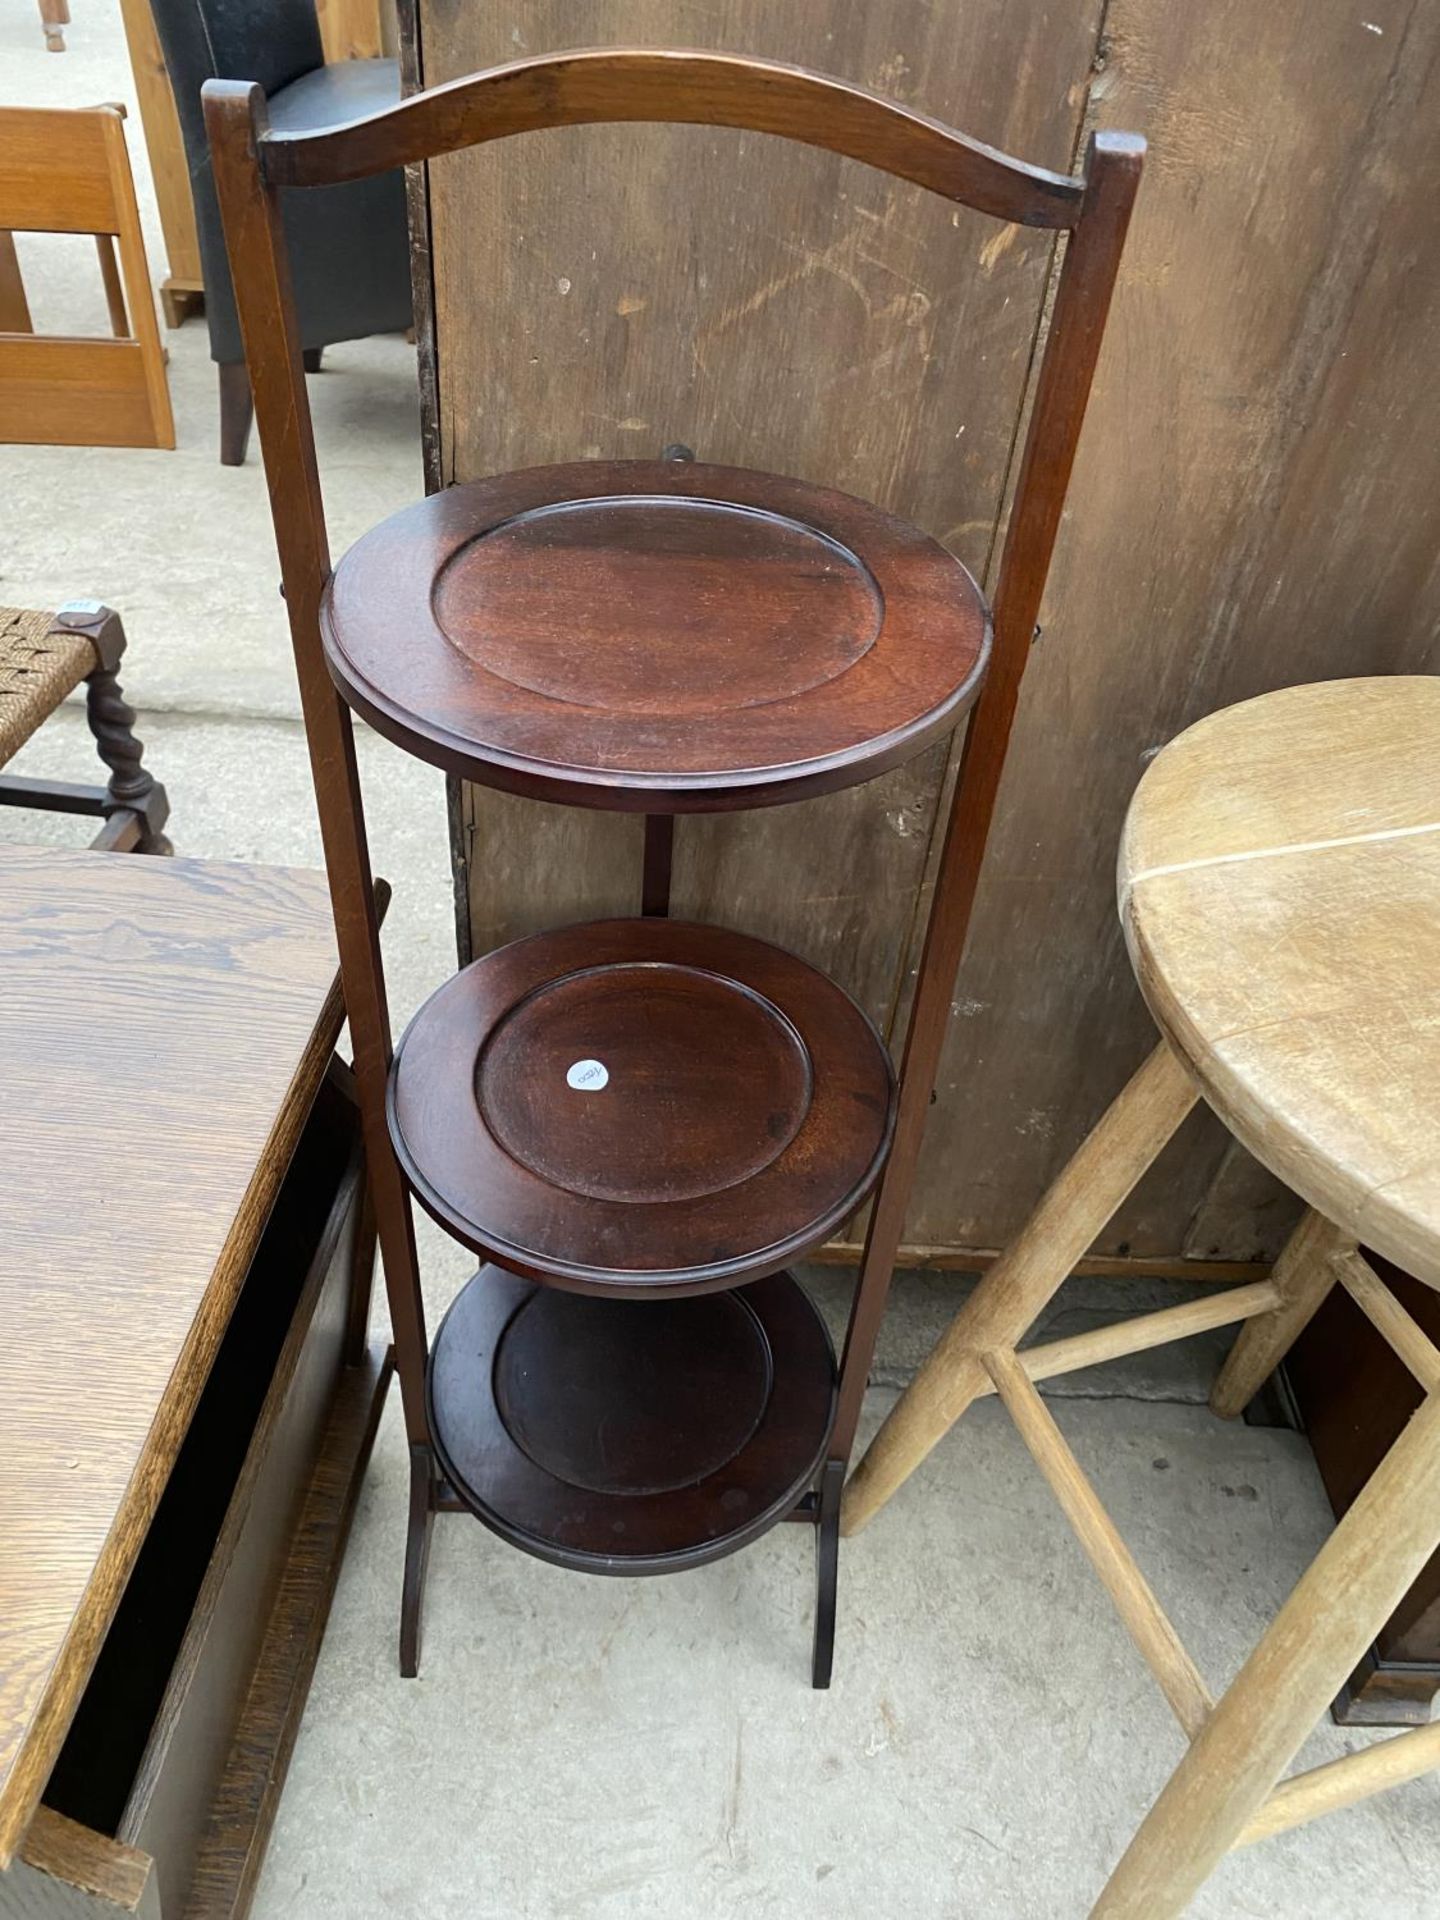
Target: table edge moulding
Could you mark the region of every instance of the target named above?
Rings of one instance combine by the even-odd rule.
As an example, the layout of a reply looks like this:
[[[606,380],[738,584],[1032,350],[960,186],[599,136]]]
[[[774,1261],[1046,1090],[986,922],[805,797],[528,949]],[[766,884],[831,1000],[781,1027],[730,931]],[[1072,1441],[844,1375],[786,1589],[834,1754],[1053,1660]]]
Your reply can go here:
[[[832,1664],[840,1496],[906,1210],[996,794],[1143,158],[1137,137],[1097,132],[1074,179],[1028,166],[864,88],[775,62],[694,51],[605,49],[510,62],[323,133],[272,132],[258,86],[211,81],[204,102],[269,486],[327,862],[412,1463],[401,1615],[401,1672],[417,1671],[421,1601],[433,1514],[464,1509],[541,1558],[598,1572],[657,1572],[727,1553],[785,1517],[809,1521],[818,1542],[813,1684],[827,1686]],[[687,122],[777,135],[851,157],[1000,220],[1050,229],[1064,248],[990,616],[975,581],[936,541],[877,507],[795,479],[674,459],[541,467],[433,494],[364,536],[332,572],[279,209],[280,191],[322,187],[534,129],[625,121]],[[668,920],[672,816],[770,805],[869,780],[942,735],[971,711],[898,1075],[872,1025],[840,988],[800,960],[739,932]],[[639,916],[544,933],[487,954],[440,987],[393,1049],[351,710],[416,756],[478,783],[561,803],[647,815]],[[838,1369],[815,1307],[784,1268],[815,1250],[874,1189],[868,1240]],[[452,1305],[431,1349],[418,1280],[411,1195],[487,1262]]]

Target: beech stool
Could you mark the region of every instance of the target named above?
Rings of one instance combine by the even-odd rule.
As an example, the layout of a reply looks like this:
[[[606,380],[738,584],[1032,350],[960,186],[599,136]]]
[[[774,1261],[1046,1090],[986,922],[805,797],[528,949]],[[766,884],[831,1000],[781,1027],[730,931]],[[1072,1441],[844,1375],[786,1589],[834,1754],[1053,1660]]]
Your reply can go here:
[[[1282,1782],[1283,1771],[1440,1541],[1440,1353],[1358,1252],[1361,1241],[1438,1289],[1440,1271],[1440,679],[1399,677],[1329,682],[1276,692],[1208,717],[1170,743],[1145,774],[1128,811],[1118,866],[1119,907],[1139,985],[1164,1038],[1063,1170],[1023,1230],[956,1317],[873,1442],[846,1489],[841,1528],[851,1534],[870,1520],[976,1397],[999,1393],[1192,1743],[1092,1910],[1106,1920],[1162,1920],[1181,1912],[1223,1854],[1440,1766],[1440,1723],[1424,1726]],[[1421,1382],[1428,1395],[1220,1700],[1215,1702],[1037,1392],[1036,1381],[1242,1319],[1246,1323],[1211,1392],[1216,1413],[1239,1415],[1333,1286],[1342,1285]],[[1069,1339],[1016,1350],[1048,1302],[1201,1096],[1249,1151],[1309,1204],[1268,1279]]]

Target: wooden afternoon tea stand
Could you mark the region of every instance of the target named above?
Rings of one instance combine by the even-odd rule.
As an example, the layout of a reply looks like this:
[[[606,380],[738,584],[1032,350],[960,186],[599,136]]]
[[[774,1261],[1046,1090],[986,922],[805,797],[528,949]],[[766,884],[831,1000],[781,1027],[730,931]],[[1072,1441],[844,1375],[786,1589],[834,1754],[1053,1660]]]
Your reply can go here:
[[[654,1573],[714,1560],[788,1517],[816,1526],[819,1567],[813,1682],[829,1684],[840,1493],[907,1203],[976,878],[1141,163],[1141,142],[1097,135],[1080,179],[1033,169],[865,90],[798,69],[718,53],[586,51],[520,62],[441,87],[348,126],[302,136],[269,132],[260,90],[230,81],[206,86],[206,111],[269,483],[324,836],[413,1467],[400,1663],[414,1673],[429,1526],[435,1510],[468,1509],[505,1538],[550,1561],[603,1574]],[[678,461],[597,462],[531,470],[449,490],[402,512],[359,541],[332,575],[277,198],[540,128],[623,121],[687,122],[768,132],[851,156],[988,215],[1068,237],[1000,578],[993,622],[969,573],[932,539],[876,507],[793,479]],[[739,932],[667,918],[673,817],[795,801],[869,780],[953,729],[976,698],[897,1082],[879,1035],[838,986],[793,956]],[[438,990],[393,1051],[353,741],[352,710],[410,753],[469,781],[562,804],[645,816],[640,916],[547,931],[483,956]],[[819,1317],[786,1268],[817,1247],[874,1191],[868,1246],[838,1370]],[[427,1342],[409,1207],[411,1194],[484,1263]]]

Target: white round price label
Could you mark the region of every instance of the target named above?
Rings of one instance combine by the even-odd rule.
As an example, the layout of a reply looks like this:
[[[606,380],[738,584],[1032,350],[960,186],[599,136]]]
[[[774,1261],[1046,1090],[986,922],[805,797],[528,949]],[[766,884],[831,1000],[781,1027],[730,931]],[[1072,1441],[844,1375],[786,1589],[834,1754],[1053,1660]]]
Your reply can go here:
[[[605,1064],[593,1059],[582,1059],[571,1065],[566,1074],[567,1085],[572,1089],[586,1091],[599,1091],[607,1085],[609,1076]]]

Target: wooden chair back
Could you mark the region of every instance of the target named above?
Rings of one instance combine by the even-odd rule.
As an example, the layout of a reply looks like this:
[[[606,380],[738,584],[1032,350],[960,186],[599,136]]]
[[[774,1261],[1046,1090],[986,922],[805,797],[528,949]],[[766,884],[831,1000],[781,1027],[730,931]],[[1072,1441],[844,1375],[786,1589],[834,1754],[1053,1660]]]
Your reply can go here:
[[[124,108],[110,105],[89,109],[0,108],[0,443],[174,447],[175,437],[164,364],[123,127]],[[94,234],[112,331],[111,338],[40,335],[34,329],[13,239],[16,231]]]
[[[1143,159],[1142,139],[1105,131],[1090,138],[1081,177],[1073,178],[1029,166],[865,89],[797,67],[731,55],[696,51],[604,49],[521,60],[426,91],[374,116],[307,135],[271,132],[260,87],[216,80],[204,87],[205,111],[272,500],[287,602],[344,952],[347,920],[364,957],[372,996],[378,986],[378,948],[338,873],[369,882],[349,725],[323,663],[318,618],[330,562],[279,207],[280,191],[321,187],[534,130],[623,121],[701,124],[776,135],[850,157],[1002,220],[1068,236],[1010,516],[994,605],[994,646],[987,684],[971,717],[937,876],[934,901],[904,1048],[896,1139],[874,1206],[861,1283],[847,1341],[832,1456],[848,1455],[903,1221],[1007,745]],[[382,1052],[389,1052],[388,1016],[381,1015]]]

